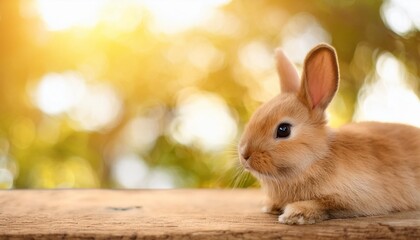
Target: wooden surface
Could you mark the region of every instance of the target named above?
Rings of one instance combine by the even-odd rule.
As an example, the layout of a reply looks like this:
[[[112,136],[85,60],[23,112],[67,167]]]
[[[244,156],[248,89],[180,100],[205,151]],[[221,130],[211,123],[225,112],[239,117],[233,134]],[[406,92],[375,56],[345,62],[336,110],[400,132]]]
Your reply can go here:
[[[137,239],[149,238],[154,239],[201,239],[205,238],[224,239],[335,239],[339,238],[352,239],[370,238],[379,239],[420,239],[420,212],[412,212],[400,213],[389,216],[382,216],[353,219],[340,219],[326,221],[316,225],[298,226],[288,226],[277,223],[277,216],[260,213],[263,196],[259,190],[168,190],[164,191],[144,190],[14,190],[12,191],[0,191],[0,238],[54,239],[62,238]]]

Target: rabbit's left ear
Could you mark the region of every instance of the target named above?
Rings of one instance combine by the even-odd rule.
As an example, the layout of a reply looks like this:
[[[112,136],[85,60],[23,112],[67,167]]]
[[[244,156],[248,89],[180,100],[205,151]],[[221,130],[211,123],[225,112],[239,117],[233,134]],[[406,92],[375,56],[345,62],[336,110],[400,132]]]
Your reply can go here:
[[[325,110],[337,91],[339,82],[339,71],[336,53],[334,48],[326,44],[320,44],[310,51],[305,59],[304,68],[302,76],[302,85],[299,94],[300,97],[310,109],[314,109],[318,108],[322,110]]]
[[[279,77],[280,82],[281,92],[286,93],[297,93],[299,89],[300,83],[300,81],[297,70],[293,64],[288,58],[283,51],[279,48],[280,49],[276,49],[275,54],[276,66]]]

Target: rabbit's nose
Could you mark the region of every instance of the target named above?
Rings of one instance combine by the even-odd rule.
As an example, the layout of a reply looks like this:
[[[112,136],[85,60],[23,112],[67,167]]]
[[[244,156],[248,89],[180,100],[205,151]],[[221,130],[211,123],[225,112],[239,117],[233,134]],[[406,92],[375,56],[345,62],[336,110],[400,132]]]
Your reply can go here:
[[[250,159],[251,155],[251,154],[247,146],[247,145],[240,147],[240,153],[243,159],[247,161]]]
[[[247,151],[245,154],[241,154],[244,159],[244,160],[248,161],[250,159],[251,155],[251,153],[250,155]]]
[[[250,151],[243,151],[242,153],[241,151],[241,156],[246,160],[244,161],[248,161],[251,157],[251,155],[252,155]]]

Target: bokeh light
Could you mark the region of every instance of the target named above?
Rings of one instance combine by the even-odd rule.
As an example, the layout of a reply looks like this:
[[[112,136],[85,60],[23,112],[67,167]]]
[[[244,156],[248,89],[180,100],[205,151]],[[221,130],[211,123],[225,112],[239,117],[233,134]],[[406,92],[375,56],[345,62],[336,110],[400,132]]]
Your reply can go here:
[[[121,111],[122,103],[119,97],[112,87],[102,84],[94,84],[88,85],[83,78],[75,73],[69,72],[61,74],[53,73],[48,74],[42,78],[34,93],[35,97],[35,104],[44,112],[51,115],[56,115],[62,113],[67,113],[71,119],[75,121],[79,128],[90,131],[99,130],[108,126],[116,121]]]
[[[230,2],[230,0],[204,0],[200,1],[190,0],[176,0],[178,1],[166,0],[157,1],[151,0],[138,1],[144,5],[151,14],[153,16],[152,29],[156,31],[160,31],[166,33],[176,33],[194,27],[211,17],[212,13],[219,7],[224,5]]]
[[[50,73],[44,76],[40,81],[35,91],[34,96],[36,103],[42,111],[48,114],[54,115],[66,112],[77,104],[82,98],[86,91],[86,86],[84,81],[81,77],[76,74],[71,72],[61,74],[55,73]]]
[[[296,15],[289,19],[287,23],[284,27],[282,32],[283,36],[283,40],[281,46],[292,61],[297,64],[303,64],[306,55],[310,49],[321,42],[331,43],[331,37],[329,33],[325,30],[315,17],[307,13],[302,13]]]
[[[64,30],[68,28],[78,26],[93,27],[99,21],[100,13],[101,9],[106,2],[107,1],[95,0],[75,0],[71,1],[63,0],[37,0],[37,7],[41,17],[46,25],[47,29],[53,31]]]
[[[113,177],[121,187],[128,188],[148,188],[161,189],[172,188],[175,186],[174,181],[169,173],[159,169],[150,169],[146,164],[143,159],[135,155],[125,155],[118,159],[115,163],[112,174]]]
[[[237,128],[236,123],[228,107],[223,100],[223,99],[214,94],[193,92],[195,90],[186,90],[181,94],[175,117],[170,127],[170,133],[176,141],[182,144],[193,146],[195,146],[203,150],[214,151],[220,150],[227,146],[235,138]]]
[[[105,85],[94,85],[88,87],[86,92],[79,103],[74,108],[70,110],[69,114],[71,118],[77,122],[82,129],[87,130],[99,130],[108,127],[113,124],[118,120],[119,115],[122,110],[122,104],[121,100],[117,94],[114,89],[109,86]]]
[[[385,22],[389,27],[392,31],[402,36],[404,36],[420,29],[420,2],[415,0],[388,0],[384,2],[381,8],[381,12]]]
[[[359,95],[359,101],[355,116],[355,121],[374,121],[393,122],[409,124],[420,127],[420,100],[416,94],[406,81],[407,77],[407,71],[403,64],[390,53],[383,53],[377,58],[376,67],[377,78],[372,84],[365,84],[361,89]]]

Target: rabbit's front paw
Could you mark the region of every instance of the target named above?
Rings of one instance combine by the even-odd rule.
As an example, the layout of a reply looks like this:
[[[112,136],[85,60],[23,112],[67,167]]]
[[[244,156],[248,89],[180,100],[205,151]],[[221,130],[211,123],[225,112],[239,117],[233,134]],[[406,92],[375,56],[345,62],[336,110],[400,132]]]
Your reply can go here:
[[[315,201],[304,201],[300,202],[297,202],[289,204],[285,207],[284,214],[280,215],[278,219],[280,223],[287,224],[296,224],[300,225],[307,224],[312,224],[323,221],[328,218],[324,211],[320,209]]]

